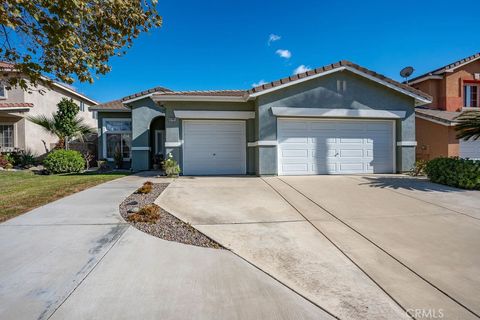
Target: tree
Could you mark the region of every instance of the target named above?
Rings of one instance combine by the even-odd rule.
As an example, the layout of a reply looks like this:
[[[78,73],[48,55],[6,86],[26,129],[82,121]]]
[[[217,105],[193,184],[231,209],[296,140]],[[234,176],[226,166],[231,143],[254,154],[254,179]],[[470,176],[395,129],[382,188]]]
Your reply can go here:
[[[457,134],[456,136],[458,139],[469,140],[469,139],[476,140],[480,138],[480,111],[466,111],[461,114],[455,119],[457,123],[455,127]]]
[[[50,80],[42,78],[42,74],[47,74],[56,80],[69,84],[73,83],[75,77],[81,82],[93,82],[93,76],[106,74],[111,70],[109,59],[113,56],[123,55],[132,45],[133,39],[155,27],[161,26],[162,20],[156,9],[157,0],[39,0],[2,0],[0,4],[0,60],[11,63],[18,72],[8,73],[9,86],[18,85],[26,90],[29,86],[26,77],[34,87],[40,82],[49,84]],[[9,70],[4,67],[4,73]]]
[[[71,140],[75,138],[83,141],[85,137],[96,132],[96,129],[85,124],[83,119],[78,117],[79,108],[75,102],[70,99],[64,98],[57,104],[58,108],[57,113],[53,113],[51,119],[44,115],[34,116],[27,117],[27,119],[36,124],[43,127],[47,131],[52,134],[56,135],[59,139],[56,147],[63,149],[68,149],[68,145]]]

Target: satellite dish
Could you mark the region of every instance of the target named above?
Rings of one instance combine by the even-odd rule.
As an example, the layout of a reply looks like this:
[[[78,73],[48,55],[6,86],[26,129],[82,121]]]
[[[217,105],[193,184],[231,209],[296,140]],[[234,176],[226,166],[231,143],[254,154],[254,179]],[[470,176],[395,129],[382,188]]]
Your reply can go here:
[[[409,66],[408,66],[404,68],[400,71],[400,76],[404,78],[405,78],[405,81],[408,85],[408,77],[410,77],[413,73],[415,71],[413,67]]]

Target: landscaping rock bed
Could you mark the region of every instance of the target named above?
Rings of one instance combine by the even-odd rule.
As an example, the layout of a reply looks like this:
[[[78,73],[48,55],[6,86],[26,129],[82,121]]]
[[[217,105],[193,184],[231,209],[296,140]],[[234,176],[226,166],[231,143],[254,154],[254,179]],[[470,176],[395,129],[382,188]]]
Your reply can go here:
[[[133,226],[138,229],[149,234],[165,240],[178,242],[191,245],[210,248],[223,249],[221,245],[206,236],[188,224],[180,220],[166,211],[159,207],[159,217],[154,223],[142,222],[135,222],[129,221],[129,216],[138,213],[144,207],[153,203],[169,184],[165,183],[153,183],[152,190],[148,193],[143,193],[135,192],[123,201],[120,207],[120,212],[123,218]]]

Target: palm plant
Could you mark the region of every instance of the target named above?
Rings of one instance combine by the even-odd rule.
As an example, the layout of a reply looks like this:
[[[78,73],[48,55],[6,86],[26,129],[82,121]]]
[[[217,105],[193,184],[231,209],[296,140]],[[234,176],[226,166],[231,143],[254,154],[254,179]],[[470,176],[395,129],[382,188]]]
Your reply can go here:
[[[43,115],[31,116],[26,119],[44,128],[48,132],[57,136],[59,140],[57,144],[57,148],[68,149],[69,142],[74,139],[78,139],[83,142],[85,137],[95,133],[96,129],[86,124],[82,118],[77,117],[78,111],[78,106],[71,100],[63,99],[58,105],[58,111],[50,117]]]
[[[456,124],[455,129],[457,132],[457,136],[456,134],[457,139],[470,140],[476,140],[480,138],[480,111],[466,111],[461,114],[455,119],[457,124]]]

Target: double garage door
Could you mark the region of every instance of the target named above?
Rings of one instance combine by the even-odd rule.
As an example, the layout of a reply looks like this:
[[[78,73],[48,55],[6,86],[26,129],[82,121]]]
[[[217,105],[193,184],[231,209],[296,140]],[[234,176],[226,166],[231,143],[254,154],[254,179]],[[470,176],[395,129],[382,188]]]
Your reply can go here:
[[[278,119],[278,167],[279,175],[345,174],[368,173],[394,173],[394,121],[338,120],[314,120]]]
[[[338,120],[320,120],[278,119],[277,133],[278,139],[278,175],[342,174],[367,173],[394,173],[394,121]],[[183,128],[184,143],[183,148],[183,172],[187,175],[241,175],[246,173],[246,144],[245,121],[213,120],[185,120]]]

